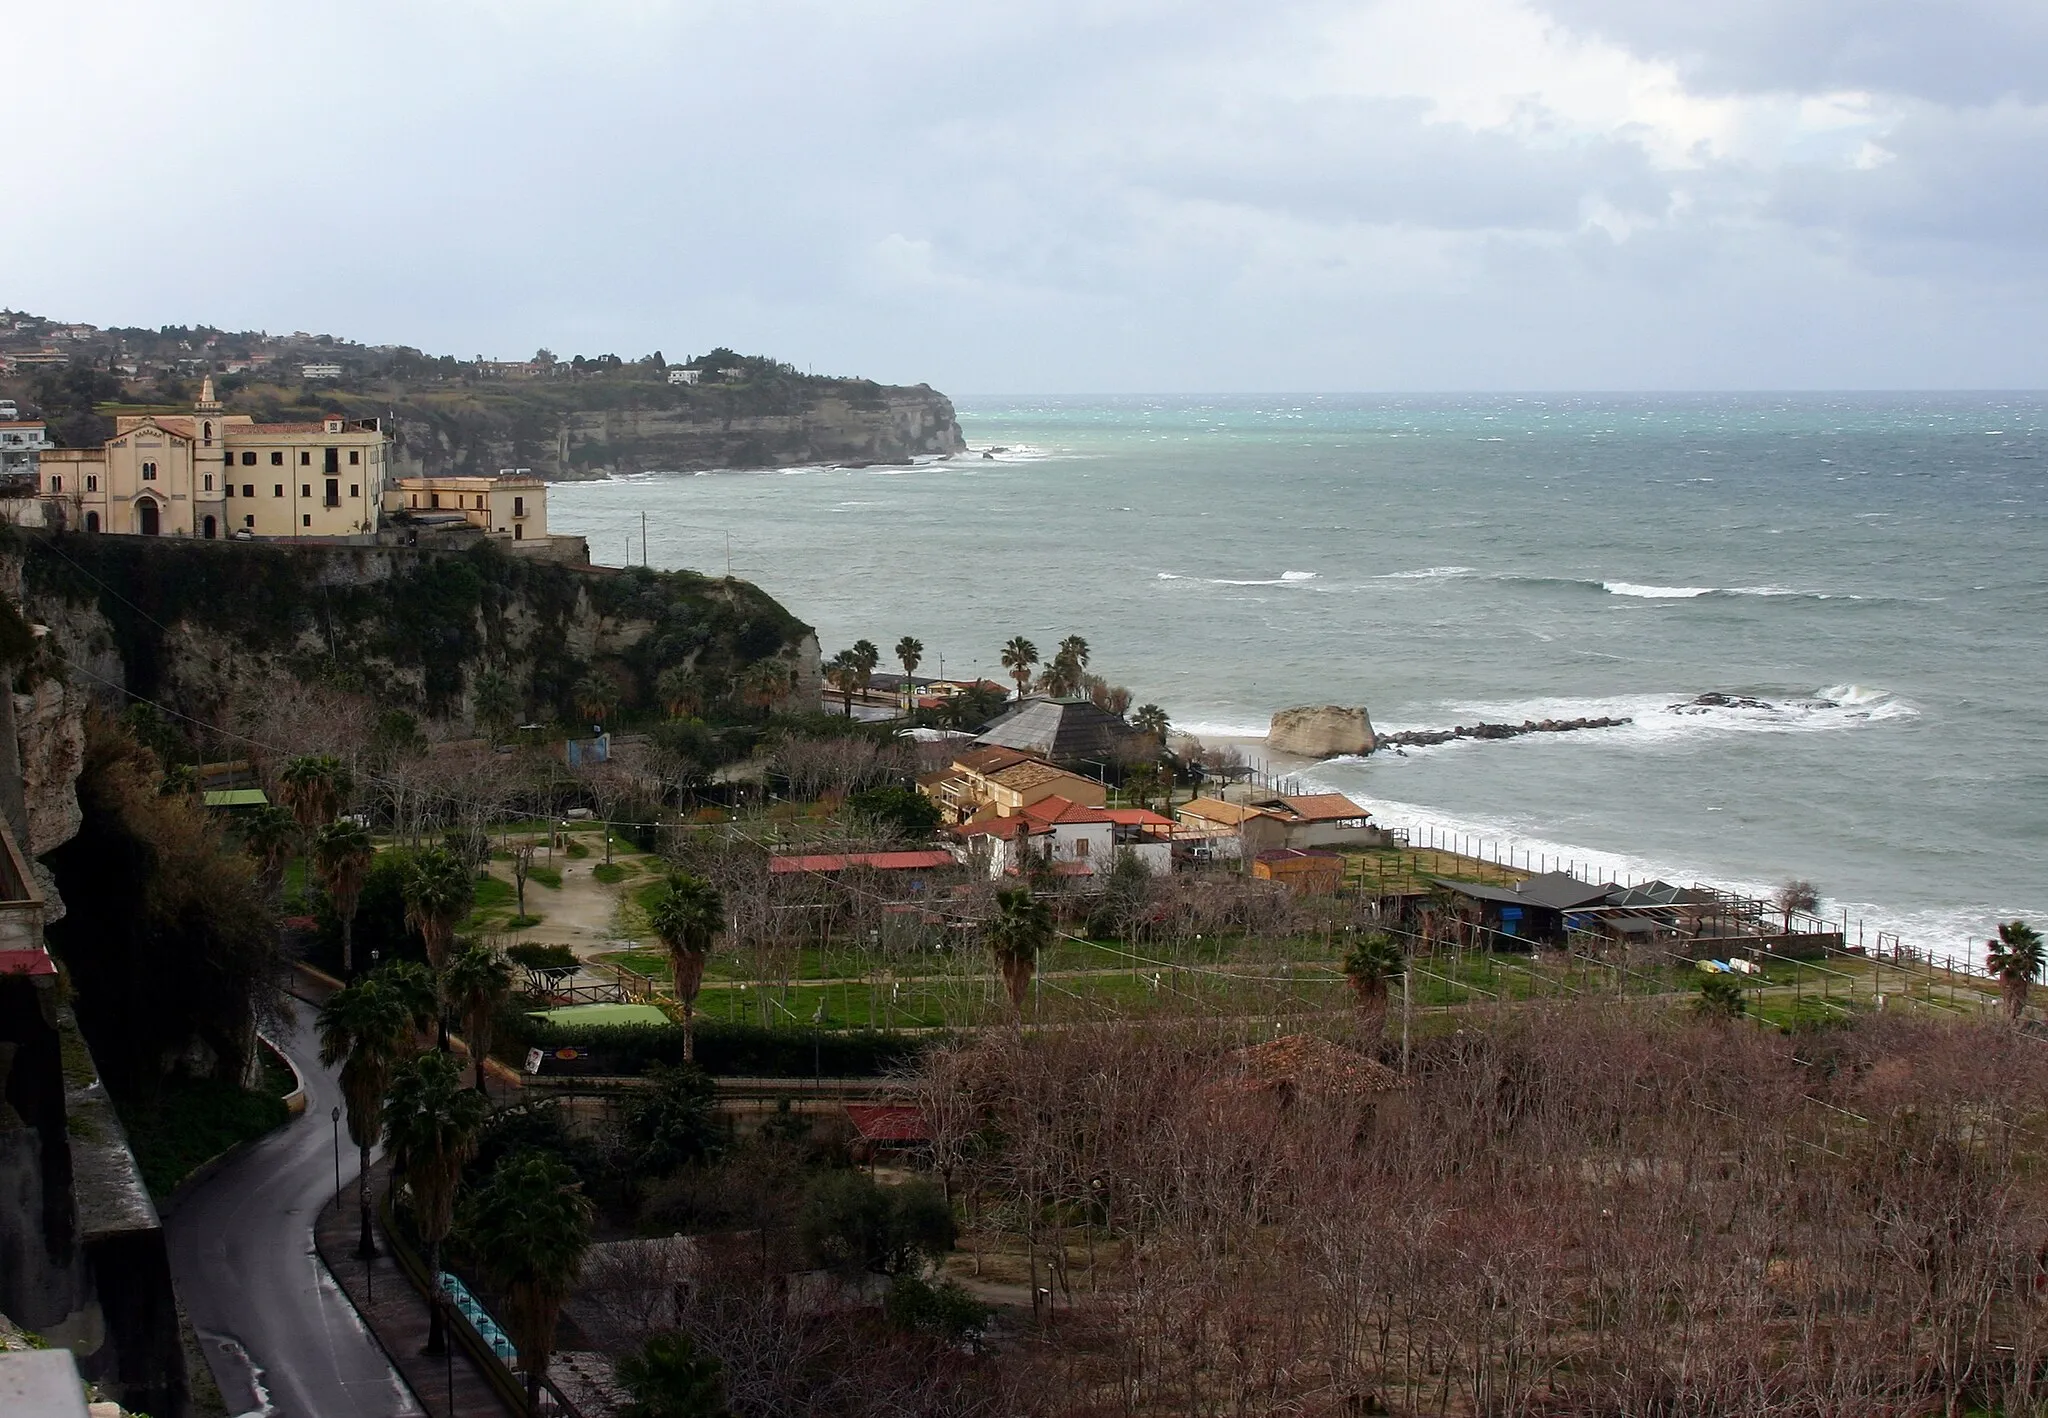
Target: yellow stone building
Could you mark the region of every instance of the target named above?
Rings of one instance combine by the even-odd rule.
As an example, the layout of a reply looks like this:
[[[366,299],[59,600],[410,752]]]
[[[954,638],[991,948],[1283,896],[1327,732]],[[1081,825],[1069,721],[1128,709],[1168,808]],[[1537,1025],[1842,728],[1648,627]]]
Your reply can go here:
[[[386,485],[383,508],[392,513],[403,511],[422,524],[453,520],[455,515],[490,534],[519,542],[547,542],[550,536],[547,523],[545,481],[524,470],[505,470],[495,475],[454,475],[396,478]]]
[[[99,449],[54,449],[42,453],[39,490],[46,503],[56,503],[63,524],[89,532],[198,537],[368,539],[378,530],[385,496],[391,442],[377,420],[327,416],[317,423],[265,424],[223,411],[208,377],[191,415],[130,415],[117,418],[115,435]]]

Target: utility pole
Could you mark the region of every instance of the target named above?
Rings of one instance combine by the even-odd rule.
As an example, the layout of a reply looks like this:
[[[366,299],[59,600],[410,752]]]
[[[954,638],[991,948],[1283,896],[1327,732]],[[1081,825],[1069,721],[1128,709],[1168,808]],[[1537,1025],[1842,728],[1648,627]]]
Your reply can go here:
[[[647,545],[647,515],[643,509],[640,514],[643,550],[643,569],[649,565]]]
[[[1412,969],[1404,965],[1402,976],[1402,1024],[1401,1073],[1403,1077],[1408,1076],[1410,1064],[1410,1037],[1412,1010]]]

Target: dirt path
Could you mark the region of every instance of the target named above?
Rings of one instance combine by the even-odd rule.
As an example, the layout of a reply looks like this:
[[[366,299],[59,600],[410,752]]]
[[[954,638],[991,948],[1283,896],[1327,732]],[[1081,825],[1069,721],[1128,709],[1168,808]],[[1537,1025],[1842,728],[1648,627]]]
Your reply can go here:
[[[628,876],[614,886],[599,881],[594,874],[603,861],[602,851],[593,851],[589,857],[578,859],[557,851],[552,863],[561,873],[561,888],[549,888],[529,878],[525,892],[528,911],[541,917],[539,924],[515,932],[516,941],[568,946],[585,962],[598,953],[640,944],[632,937],[619,934],[618,910],[628,894],[652,875],[644,858],[615,853],[614,862],[627,868]],[[510,884],[511,876],[508,863],[492,862],[491,873]],[[536,865],[546,865],[545,856],[540,856]]]

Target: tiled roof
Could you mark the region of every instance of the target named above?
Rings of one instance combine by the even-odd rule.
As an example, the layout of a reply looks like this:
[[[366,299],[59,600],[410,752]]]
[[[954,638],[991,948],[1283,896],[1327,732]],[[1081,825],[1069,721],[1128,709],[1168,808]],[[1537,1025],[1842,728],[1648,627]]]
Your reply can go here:
[[[1026,760],[984,775],[991,781],[1016,791],[1022,791],[1060,780],[1074,780],[1079,776],[1050,764],[1035,760]]]
[[[1112,758],[1135,737],[1135,731],[1122,718],[1085,700],[1060,700],[1040,698],[1013,704],[1010,710],[986,727],[977,742],[1026,750],[1055,760],[1098,759]]]
[[[983,747],[955,755],[953,762],[957,768],[985,776],[1015,765],[1035,761],[1031,755],[1013,748],[997,747]]]
[[[1248,818],[1270,815],[1257,808],[1218,799],[1204,797],[1192,800],[1178,809],[1178,815],[1184,820],[1191,818],[1238,827]]]
[[[943,849],[933,849],[837,854],[814,854],[773,857],[770,862],[770,874],[831,873],[858,866],[879,870],[928,870],[955,866],[953,856]]]
[[[1369,817],[1367,810],[1343,794],[1326,793],[1320,794],[1290,796],[1262,801],[1258,806],[1268,808],[1281,804],[1300,821],[1313,822]]]

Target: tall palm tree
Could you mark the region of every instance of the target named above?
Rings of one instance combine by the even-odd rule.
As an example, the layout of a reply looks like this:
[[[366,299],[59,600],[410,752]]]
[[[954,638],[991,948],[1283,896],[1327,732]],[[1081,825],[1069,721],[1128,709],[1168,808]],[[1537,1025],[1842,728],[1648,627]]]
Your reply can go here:
[[[1011,1000],[1016,1018],[1021,1027],[1023,1005],[1036,971],[1039,954],[1055,936],[1049,909],[1027,887],[997,890],[994,914],[984,926],[984,933]]]
[[[674,665],[662,671],[656,680],[656,692],[661,703],[672,718],[686,718],[695,714],[701,706],[702,696],[697,679],[686,666]]]
[[[549,1152],[529,1151],[514,1154],[499,1165],[486,1186],[472,1196],[464,1210],[461,1238],[492,1286],[502,1294],[505,1323],[520,1354],[530,1407],[537,1408],[540,1385],[552,1353],[558,1316],[576,1280],[590,1243],[592,1208],[573,1169]]]
[[[671,875],[648,912],[651,927],[670,954],[676,999],[681,1010],[684,1029],[684,1060],[694,1060],[694,1004],[713,942],[725,926],[724,904],[716,887],[701,878],[679,872]]]
[[[494,745],[501,740],[517,719],[519,707],[518,695],[511,682],[503,673],[494,668],[485,670],[476,677],[473,687],[474,714]]]
[[[860,681],[858,662],[851,650],[841,650],[823,666],[826,681],[842,694],[845,716],[852,718],[852,696]]]
[[[575,706],[578,713],[599,727],[605,724],[618,699],[617,687],[606,676],[593,674],[578,680],[572,691]]]
[[[1138,707],[1133,713],[1131,720],[1133,727],[1139,732],[1156,740],[1163,749],[1170,729],[1170,720],[1165,710],[1156,704],[1148,703]]]
[[[278,805],[264,805],[242,819],[240,827],[245,847],[257,865],[259,882],[268,896],[274,896],[281,888],[285,870],[298,840],[299,832],[296,817],[287,809]]]
[[[356,1254],[366,1260],[376,1255],[371,1217],[370,1152],[382,1135],[385,1096],[394,1068],[411,1053],[415,1036],[410,1012],[400,995],[372,976],[355,981],[330,997],[318,1016],[322,1063],[330,1068],[338,1063],[350,1138],[359,1148],[360,1237]]]
[[[501,951],[484,942],[473,942],[455,954],[442,975],[442,991],[462,1022],[474,1067],[474,1091],[485,1093],[485,1065],[497,1012],[511,995],[514,976],[513,966]]]
[[[348,772],[338,759],[324,755],[301,755],[291,759],[280,773],[281,796],[299,824],[306,829],[318,828],[330,821],[338,814],[352,786]]]
[[[420,933],[434,970],[439,971],[446,965],[456,927],[469,914],[474,898],[474,877],[469,866],[446,848],[426,848],[414,854],[407,867],[403,887],[407,925]]]
[[[880,661],[881,653],[878,647],[871,641],[864,638],[856,641],[850,652],[856,667],[859,687],[864,696],[868,691],[873,673]]]
[[[911,679],[922,660],[924,647],[921,641],[909,635],[901,637],[894,648],[894,656],[903,667],[905,676],[904,693],[904,708],[907,713],[916,703],[916,695]]]
[[[430,966],[414,960],[395,959],[381,963],[370,976],[385,990],[397,998],[404,1009],[411,1028],[411,1048],[415,1051],[420,1040],[434,1030],[441,1017],[442,1004],[439,978]]]
[[[1406,962],[1401,950],[1387,934],[1375,932],[1364,936],[1343,962],[1343,971],[1355,995],[1361,1021],[1361,1033],[1367,1049],[1376,1045],[1383,1032],[1391,981],[1406,974]]]
[[[374,847],[367,829],[357,821],[338,819],[317,830],[312,841],[313,866],[341,924],[342,966],[344,976],[353,975],[353,927],[357,906],[374,858]]]
[[[1017,694],[1020,699],[1026,694],[1030,682],[1032,669],[1040,661],[1037,647],[1028,639],[1020,635],[1012,638],[1004,647],[1001,653],[1001,662],[1017,683]]]
[[[1044,677],[1047,692],[1062,697],[1078,693],[1082,687],[1090,654],[1087,640],[1077,635],[1069,635],[1060,643]]]
[[[452,1226],[455,1196],[463,1167],[474,1154],[490,1107],[485,1097],[462,1086],[459,1067],[450,1055],[430,1051],[413,1057],[395,1069],[387,1091],[384,1116],[385,1144],[404,1176],[414,1224],[428,1251],[428,1264],[437,1294],[431,1309],[429,1336],[424,1352],[433,1356],[445,1352],[445,1332],[439,1296],[442,1244]]]
[[[786,696],[789,682],[785,670],[774,661],[763,660],[751,665],[741,678],[742,694],[749,705],[766,715]]]
[[[2000,981],[2004,1004],[2008,1017],[2016,1024],[2023,1016],[2032,982],[2039,977],[2048,958],[2041,933],[2024,921],[2016,920],[1998,925],[1997,939],[1990,943],[1987,962],[1990,973]]]

